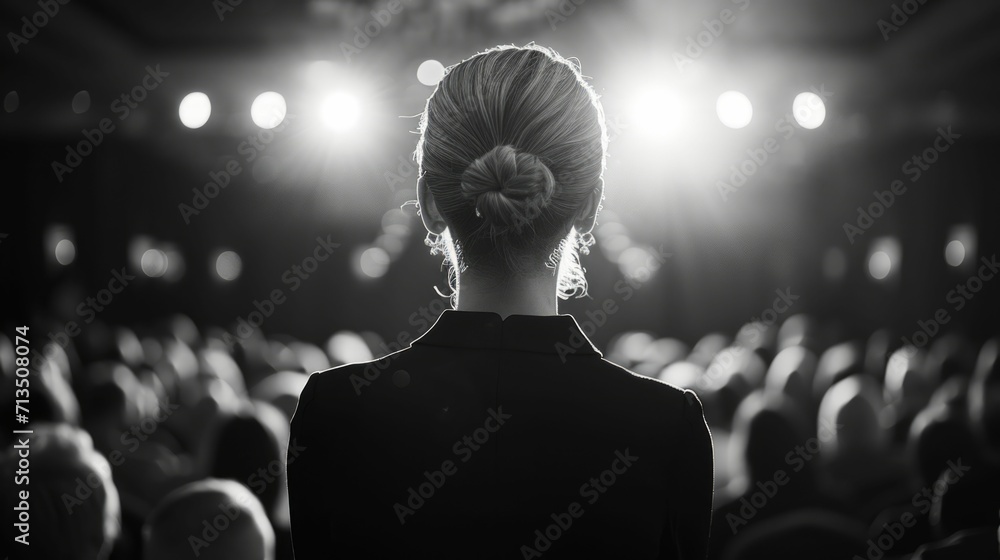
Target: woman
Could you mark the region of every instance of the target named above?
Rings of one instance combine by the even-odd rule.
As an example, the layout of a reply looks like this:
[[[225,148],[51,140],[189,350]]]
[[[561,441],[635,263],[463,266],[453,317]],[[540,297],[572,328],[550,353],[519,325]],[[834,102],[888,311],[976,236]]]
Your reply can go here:
[[[288,468],[293,546],[298,560],[317,558],[704,558],[709,534],[713,486],[713,444],[696,394],[639,376],[604,360],[570,315],[558,315],[556,298],[587,291],[576,250],[586,247],[604,194],[602,177],[607,139],[601,105],[577,67],[547,48],[531,46],[494,48],[451,67],[426,104],[416,156],[421,171],[417,186],[419,210],[433,252],[445,254],[452,267],[455,310],[445,310],[432,327],[408,348],[369,364],[349,364],[310,376],[293,417]]]

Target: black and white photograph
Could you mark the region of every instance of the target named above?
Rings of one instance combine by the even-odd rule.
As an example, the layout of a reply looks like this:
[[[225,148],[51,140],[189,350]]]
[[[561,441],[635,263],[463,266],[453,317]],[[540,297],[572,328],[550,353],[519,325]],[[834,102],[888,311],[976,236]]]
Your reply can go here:
[[[0,0],[0,411],[0,559],[79,560],[443,560],[1000,560],[1000,2],[982,0]]]

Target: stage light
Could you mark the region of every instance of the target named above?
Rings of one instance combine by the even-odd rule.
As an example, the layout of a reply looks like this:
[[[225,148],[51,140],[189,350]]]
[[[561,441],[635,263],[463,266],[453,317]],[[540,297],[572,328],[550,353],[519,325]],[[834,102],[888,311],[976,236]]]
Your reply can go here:
[[[284,120],[287,109],[285,99],[281,94],[271,91],[259,94],[251,105],[251,117],[253,122],[262,129],[271,129],[276,127]]]
[[[394,258],[400,256],[404,251],[406,247],[407,237],[389,233],[385,233],[377,237],[375,241],[375,245],[383,249],[389,254],[390,258]]]
[[[232,281],[238,278],[242,271],[242,261],[240,257],[236,252],[230,250],[226,250],[219,253],[215,260],[214,265],[215,272],[219,278],[225,281]]]
[[[11,113],[17,110],[19,103],[19,96],[17,91],[11,91],[4,97],[4,109],[7,113]]]
[[[812,92],[804,92],[799,94],[794,98],[792,106],[793,116],[798,124],[804,128],[809,129],[814,129],[820,126],[824,122],[826,114],[826,108],[822,99],[816,94]]]
[[[950,228],[947,238],[949,240],[945,248],[944,256],[946,263],[953,267],[959,267],[963,265],[973,263],[967,258],[976,254],[976,237],[974,228],[968,224],[961,224]]]
[[[640,283],[644,283],[652,278],[653,274],[658,270],[660,263],[649,250],[636,246],[631,246],[620,253],[617,260],[618,265],[621,272],[626,278]]]
[[[381,220],[382,230],[387,234],[393,235],[402,238],[407,237],[411,232],[412,217],[399,208],[393,208],[385,212]]]
[[[183,125],[192,129],[196,129],[201,127],[206,124],[211,114],[211,103],[209,98],[205,93],[199,92],[193,92],[186,95],[182,100],[179,106],[179,117]]]
[[[731,90],[725,92],[719,96],[716,106],[718,116],[721,122],[726,126],[730,128],[737,129],[745,127],[751,122],[753,112],[752,105],[748,97],[740,92]]]
[[[347,92],[339,91],[330,95],[324,99],[321,111],[321,117],[324,124],[334,131],[342,132],[354,128],[360,120],[361,108],[357,97]]]
[[[89,92],[85,90],[80,90],[74,97],[72,101],[72,110],[77,114],[81,114],[87,112],[89,109],[91,104],[91,100]]]
[[[439,61],[431,59],[425,61],[420,64],[417,70],[417,78],[420,83],[427,86],[436,86],[444,76],[445,72],[445,67]]]
[[[165,253],[161,249],[152,248],[147,250],[142,254],[140,265],[142,272],[147,276],[153,278],[161,277],[166,273],[168,266],[168,259]]]
[[[870,276],[876,280],[884,280],[895,274],[899,266],[901,251],[899,243],[895,238],[889,237],[883,237],[874,240],[869,250],[868,261],[868,271]]]
[[[56,261],[61,265],[66,266],[72,263],[75,259],[76,251],[74,243],[68,239],[62,239],[57,242],[54,252]]]
[[[146,251],[154,246],[153,240],[149,237],[144,235],[137,235],[131,239],[127,248],[129,264],[133,270],[141,270],[142,266],[142,258]]]
[[[875,251],[869,258],[868,267],[870,276],[877,280],[885,279],[891,271],[892,267],[892,263],[888,254],[883,251]]]
[[[953,267],[959,267],[965,259],[966,255],[966,249],[960,240],[952,240],[947,245],[945,249],[945,259],[948,264]]]
[[[662,87],[656,87],[640,90],[629,104],[629,127],[648,133],[662,134],[669,131],[678,129],[678,124],[683,115],[682,106],[676,94],[668,88]]]
[[[67,266],[75,260],[76,250],[74,241],[75,237],[71,228],[62,224],[52,224],[46,227],[44,235],[44,245],[47,259],[50,264],[55,264]]]
[[[373,279],[382,277],[388,270],[391,259],[388,253],[383,248],[372,246],[361,248],[355,251],[355,272],[359,277],[364,278]]]

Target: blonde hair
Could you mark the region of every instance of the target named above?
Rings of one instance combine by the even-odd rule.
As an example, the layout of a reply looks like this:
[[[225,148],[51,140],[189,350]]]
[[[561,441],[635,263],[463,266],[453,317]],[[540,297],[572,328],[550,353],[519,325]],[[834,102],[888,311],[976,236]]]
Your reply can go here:
[[[441,254],[448,265],[451,285],[455,289],[456,271],[470,267],[503,277],[535,273],[544,266],[557,273],[560,298],[586,295],[586,280],[578,257],[593,242],[589,232],[578,232],[573,225],[585,205],[603,186],[607,137],[604,115],[598,96],[582,76],[578,62],[572,62],[549,48],[531,44],[524,46],[497,46],[450,67],[428,100],[419,125],[420,136],[414,156],[431,195],[448,226],[442,236],[427,236],[432,254]]]

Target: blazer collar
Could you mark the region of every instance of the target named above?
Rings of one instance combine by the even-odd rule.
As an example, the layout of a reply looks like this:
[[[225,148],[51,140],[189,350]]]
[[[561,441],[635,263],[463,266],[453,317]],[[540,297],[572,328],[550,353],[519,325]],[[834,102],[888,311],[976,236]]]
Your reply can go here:
[[[492,349],[502,349],[561,355],[602,355],[582,331],[574,318],[567,314],[547,316],[511,315],[504,319],[498,314],[491,312],[445,310],[427,332],[413,341],[414,345]]]

